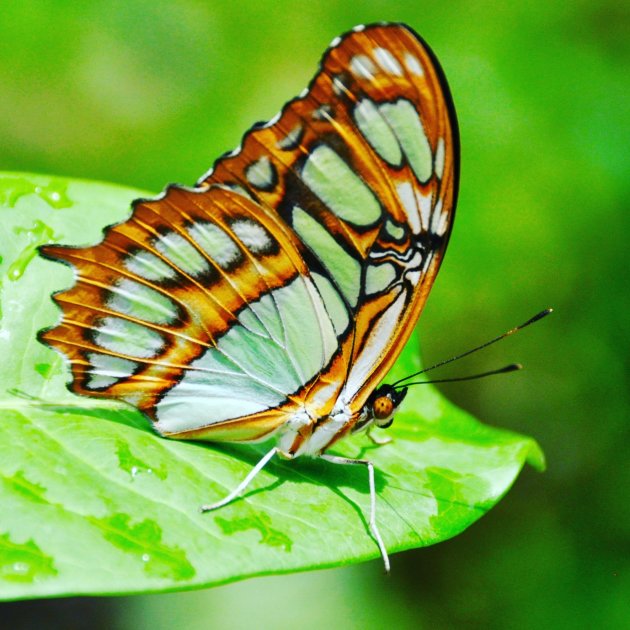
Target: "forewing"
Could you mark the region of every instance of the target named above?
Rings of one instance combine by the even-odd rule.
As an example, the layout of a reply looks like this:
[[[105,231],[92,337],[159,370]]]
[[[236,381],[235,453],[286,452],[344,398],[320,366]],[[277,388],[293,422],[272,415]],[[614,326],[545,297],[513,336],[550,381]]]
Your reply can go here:
[[[266,211],[278,215],[296,232],[302,244],[301,252],[321,290],[340,336],[340,355],[327,379],[344,385],[343,399],[357,410],[393,364],[417,320],[442,259],[451,230],[457,194],[459,159],[457,125],[449,91],[437,60],[419,37],[404,25],[377,25],[359,28],[333,42],[323,59],[321,69],[304,93],[288,104],[277,118],[248,132],[239,150],[219,161],[200,183],[229,185],[245,192]]]

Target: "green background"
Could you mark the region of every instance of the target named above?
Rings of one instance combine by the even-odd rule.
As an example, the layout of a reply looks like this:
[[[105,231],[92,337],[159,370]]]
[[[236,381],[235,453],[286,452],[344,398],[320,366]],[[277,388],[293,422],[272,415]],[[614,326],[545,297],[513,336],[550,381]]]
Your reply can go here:
[[[378,563],[308,574],[259,579],[199,592],[97,600],[2,604],[0,614],[25,627],[38,614],[47,614],[49,628],[66,613],[73,624],[89,621],[92,628],[320,627],[326,623],[352,628],[445,628],[622,627],[630,615],[630,488],[628,401],[628,187],[627,12],[620,3],[581,1],[571,3],[419,2],[115,2],[79,3],[56,1],[6,3],[0,23],[0,170],[24,170],[102,180],[158,191],[168,182],[193,183],[221,153],[237,145],[243,132],[256,120],[266,120],[307,84],[328,41],[357,23],[385,20],[405,21],[432,45],[446,71],[458,111],[462,144],[461,196],[450,248],[422,319],[423,357],[427,364],[465,349],[521,321],[547,305],[557,312],[539,325],[447,371],[455,376],[520,360],[528,368],[519,374],[443,388],[450,398],[485,421],[536,437],[546,452],[549,468],[545,476],[526,470],[513,491],[482,520],[458,538],[435,547],[393,556],[393,575],[384,579]]]

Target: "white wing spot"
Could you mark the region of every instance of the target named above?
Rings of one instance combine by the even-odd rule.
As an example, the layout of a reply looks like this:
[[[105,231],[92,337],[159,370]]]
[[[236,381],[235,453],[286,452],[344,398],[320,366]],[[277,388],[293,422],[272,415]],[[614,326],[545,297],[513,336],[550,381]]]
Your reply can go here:
[[[195,276],[208,272],[209,268],[206,261],[193,244],[181,235],[174,232],[170,231],[159,236],[154,242],[154,248],[174,264],[188,274]]]
[[[428,231],[430,222],[432,209],[433,193],[424,194],[409,182],[404,182],[397,185],[397,193],[407,214],[409,226],[414,234],[418,234],[422,231]]]
[[[125,258],[123,262],[124,267],[132,273],[145,279],[156,282],[175,278],[177,274],[176,270],[171,267],[162,260],[150,252],[144,250],[140,250],[135,253]]]
[[[425,195],[421,193],[417,193],[417,200],[423,225],[425,230],[428,229],[429,224],[429,220],[431,215],[433,196],[432,190],[429,193]]]
[[[438,235],[443,236],[446,231],[448,223],[448,213],[445,211],[443,211],[440,216],[440,220],[437,227],[436,232]]]
[[[330,120],[333,118],[333,114],[331,106],[327,104],[323,104],[313,112],[312,117],[315,120],[321,121]]]
[[[116,383],[121,379],[127,378],[133,374],[138,367],[137,363],[119,357],[101,354],[92,352],[87,354],[86,358],[90,365],[89,371],[90,376],[86,386],[90,389],[100,389],[108,387]]]
[[[443,236],[446,231],[448,224],[449,213],[446,211],[442,211],[442,199],[440,198],[435,205],[434,212],[431,224],[431,231],[439,236]]]
[[[376,67],[370,58],[365,55],[355,55],[350,62],[350,69],[355,75],[366,79],[373,79],[377,71]]]
[[[373,52],[377,63],[387,72],[396,76],[402,76],[403,72],[402,68],[398,61],[390,51],[384,48],[376,48]]]
[[[436,203],[433,212],[431,222],[430,230],[431,232],[439,235],[443,234],[446,225],[442,225],[443,221],[442,206],[442,199],[440,198]],[[439,230],[442,229],[442,232]]]
[[[405,54],[405,64],[408,70],[413,74],[420,77],[424,76],[424,71],[420,62],[414,55],[409,52]]]
[[[169,297],[153,289],[128,278],[121,278],[110,287],[110,293],[105,305],[113,311],[155,324],[168,324],[177,321],[178,313],[177,307]]]
[[[291,131],[288,132],[284,137],[277,141],[277,147],[283,150],[291,150],[297,147],[301,140],[303,132],[303,126],[299,124],[296,124]]]
[[[337,77],[333,77],[332,81],[332,85],[333,91],[338,96],[343,94],[347,92],[347,88],[343,82]]]
[[[407,214],[408,222],[414,234],[419,234],[421,231],[421,225],[418,205],[412,184],[409,182],[403,182],[396,185],[397,193]]]
[[[213,259],[220,267],[226,268],[239,260],[241,256],[241,252],[231,237],[223,230],[213,223],[198,221],[188,228],[188,232],[193,239],[209,257]]]
[[[444,140],[441,136],[438,140],[435,155],[435,164],[434,168],[436,174],[439,179],[442,179],[443,174],[444,170],[445,158],[445,145]]]
[[[157,356],[164,347],[164,340],[159,332],[139,324],[116,317],[107,316],[95,330],[94,343],[109,351],[138,358],[149,358]]]
[[[416,287],[421,277],[421,272],[419,271],[411,271],[406,273],[405,278],[407,280],[412,284]]]
[[[258,189],[267,190],[274,187],[277,180],[277,174],[275,169],[268,156],[262,156],[262,157],[248,166],[245,173],[247,181],[253,186]]]
[[[273,246],[273,242],[267,231],[259,224],[247,219],[240,219],[233,222],[231,226],[233,231],[242,243],[252,252],[258,254],[262,254],[268,252]]]

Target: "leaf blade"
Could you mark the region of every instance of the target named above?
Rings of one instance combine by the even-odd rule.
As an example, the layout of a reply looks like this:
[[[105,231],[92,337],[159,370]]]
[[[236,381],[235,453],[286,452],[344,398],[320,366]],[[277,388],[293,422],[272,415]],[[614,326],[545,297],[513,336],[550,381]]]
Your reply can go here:
[[[35,341],[36,330],[54,324],[59,314],[49,295],[73,282],[71,269],[32,255],[42,239],[62,239],[65,244],[85,245],[99,240],[103,226],[123,220],[129,213],[129,201],[145,193],[104,184],[22,174],[0,174],[0,244],[0,326],[0,352],[11,359],[0,363],[0,589],[0,599],[77,594],[113,594],[164,591],[223,583],[252,576],[347,564],[379,556],[367,529],[366,516],[369,504],[365,471],[336,467],[322,461],[271,462],[244,497],[214,513],[199,514],[199,505],[221,498],[244,477],[264,451],[264,446],[209,445],[169,441],[155,435],[140,412],[114,402],[79,398],[64,388],[70,376],[59,355]],[[412,389],[392,428],[393,444],[376,448],[362,436],[354,436],[335,450],[350,457],[370,456],[377,469],[379,527],[390,553],[451,538],[477,520],[506,493],[526,461],[541,469],[545,461],[537,444],[530,438],[485,426],[447,401],[430,387]],[[395,369],[408,374],[418,366],[417,338],[412,338]]]

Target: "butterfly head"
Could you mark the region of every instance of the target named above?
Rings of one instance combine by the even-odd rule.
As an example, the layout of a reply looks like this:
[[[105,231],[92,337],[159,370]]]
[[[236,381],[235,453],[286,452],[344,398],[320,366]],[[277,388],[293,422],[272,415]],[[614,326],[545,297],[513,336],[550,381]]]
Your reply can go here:
[[[394,415],[406,395],[407,391],[405,387],[397,389],[390,385],[380,385],[372,394],[368,402],[368,415],[376,426],[380,428],[388,428],[392,424]]]

